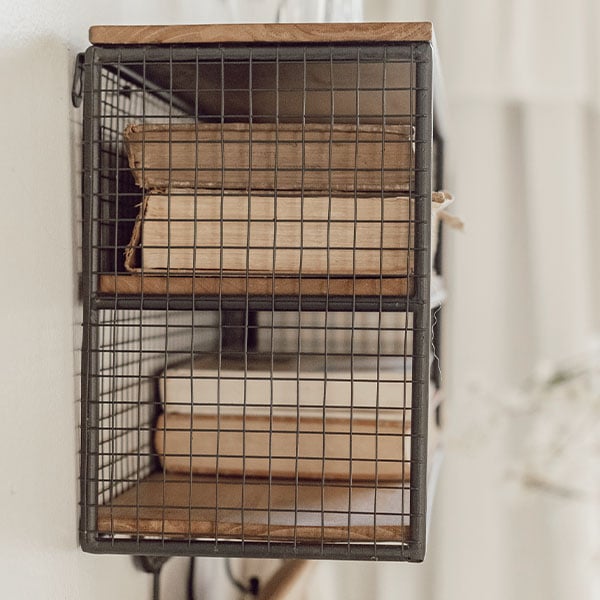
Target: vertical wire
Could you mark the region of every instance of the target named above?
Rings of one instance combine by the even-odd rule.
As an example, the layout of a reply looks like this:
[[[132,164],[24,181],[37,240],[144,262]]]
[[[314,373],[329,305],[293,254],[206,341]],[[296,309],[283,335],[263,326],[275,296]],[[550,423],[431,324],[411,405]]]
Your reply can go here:
[[[417,291],[417,296],[420,301],[416,311],[419,330],[419,355],[415,357],[419,375],[418,385],[413,387],[413,421],[417,420],[418,432],[417,460],[415,464],[415,475],[411,474],[411,512],[415,517],[415,523],[413,528],[414,556],[422,559],[424,552],[427,506],[427,415],[429,406],[428,389],[430,372],[427,357],[430,350],[429,342],[430,328],[430,283],[431,263],[430,259],[431,173],[431,161],[432,111],[431,100],[432,52],[431,45],[422,43],[418,47],[418,53],[416,73],[416,114],[418,135],[415,172],[417,176],[416,188],[419,193],[416,206],[419,219],[416,238],[420,246],[421,260],[416,263],[419,276]]]
[[[273,311],[275,307],[276,279],[277,257],[277,221],[278,213],[277,209],[278,197],[279,144],[279,114],[280,108],[279,103],[280,99],[279,92],[280,68],[280,52],[279,47],[276,48],[275,81],[275,149],[273,211],[273,253],[272,292],[271,307]],[[273,421],[274,387],[273,377],[274,375],[274,361],[273,336],[271,336],[270,369],[270,397],[269,420],[269,443],[268,476],[269,480],[267,506],[267,547],[270,548],[271,540],[271,522],[272,484],[272,441]]]
[[[301,143],[302,152],[301,161],[301,186],[300,198],[301,202],[300,213],[300,239],[299,272],[298,326],[297,337],[297,374],[296,423],[295,458],[295,482],[294,505],[294,536],[293,540],[294,548],[297,547],[298,512],[299,506],[299,482],[300,422],[300,403],[301,399],[300,368],[302,345],[302,277],[304,246],[304,196],[306,160],[306,107],[307,85],[307,71],[306,46],[303,50],[302,110]]]
[[[220,111],[220,135],[221,169],[220,210],[220,243],[219,252],[220,256],[219,267],[218,304],[219,339],[217,369],[217,407],[216,440],[215,481],[215,535],[214,546],[217,551],[219,540],[219,491],[220,479],[219,475],[221,422],[221,388],[223,341],[223,292],[224,230],[225,174],[225,155],[224,132],[225,102],[225,49],[220,48],[220,76],[221,80],[220,93],[221,102]]]
[[[329,46],[330,108],[328,152],[328,204],[326,246],[326,297],[324,323],[324,341],[323,394],[323,406],[322,464],[320,497],[321,507],[321,553],[324,549],[325,537],[325,474],[326,440],[327,394],[328,372],[328,318],[330,310],[330,280],[331,228],[332,204],[332,188],[333,146],[335,101],[333,55],[333,47]]]
[[[355,102],[355,127],[353,183],[354,191],[353,237],[352,252],[352,301],[351,324],[350,355],[350,409],[349,432],[349,465],[348,508],[348,528],[347,545],[350,550],[352,524],[353,460],[353,443],[352,439],[353,433],[354,401],[354,357],[356,298],[356,254],[358,219],[358,158],[360,115],[360,69],[361,65],[360,46],[356,50],[356,69]]]
[[[252,187],[252,177],[253,171],[252,167],[253,155],[253,52],[251,47],[250,49],[248,65],[249,73],[248,85],[249,103],[248,156],[247,226],[246,235],[246,257],[245,280],[245,318],[246,322],[245,335],[243,393],[242,438],[242,487],[241,491],[242,497],[241,528],[242,548],[244,548],[245,541],[245,513],[246,491],[246,443],[247,391],[248,369],[248,354],[247,335],[249,308],[249,294],[250,278],[249,274],[251,247]]]
[[[377,555],[377,526],[378,508],[377,503],[379,487],[379,434],[381,361],[381,337],[383,302],[383,290],[384,280],[383,276],[384,266],[384,254],[383,247],[385,243],[385,154],[386,128],[386,99],[387,77],[387,46],[383,47],[383,64],[381,100],[382,124],[380,189],[381,190],[380,205],[381,232],[380,237],[380,257],[379,262],[380,266],[379,279],[379,306],[377,328],[376,386],[375,415],[375,483],[373,507],[373,552]]]
[[[138,362],[137,408],[137,454],[135,504],[136,520],[136,540],[139,545],[140,541],[140,488],[141,454],[140,450],[142,445],[141,415],[142,409],[142,381],[143,365],[142,342],[144,331],[143,326],[144,284],[145,271],[143,260],[141,264],[140,275],[139,340],[140,348]],[[147,78],[147,69],[146,52],[144,49],[142,57],[142,131],[141,154],[141,169],[142,185],[145,181],[146,146],[145,133],[147,92],[146,86]],[[144,189],[142,191],[142,198],[145,194]]]
[[[96,362],[98,366],[94,375],[98,383],[94,397],[91,403],[95,405],[98,415],[97,421],[94,427],[95,432],[98,436],[97,442],[97,446],[94,450],[97,454],[97,472],[95,475],[98,487],[97,501],[110,504],[110,489],[107,491],[104,484],[107,456],[108,455],[99,437],[101,423],[104,417],[105,405],[103,390],[104,380],[100,378],[101,368],[99,365],[104,358],[103,349],[105,346],[106,327],[101,325],[103,315],[103,311],[99,311],[99,317],[96,324],[96,336],[97,346],[93,351],[96,358]]]
[[[111,532],[111,537],[114,538],[114,496],[118,494],[117,463],[116,459],[117,445],[116,437],[117,423],[117,409],[118,405],[116,401],[118,394],[116,371],[117,373],[117,352],[115,352],[118,327],[118,306],[116,296],[111,313],[110,349],[111,347],[110,392],[108,400],[110,413],[109,447],[110,457],[109,465]],[[115,130],[115,113],[113,104],[107,107],[107,98],[115,99],[118,107],[121,51],[117,57],[117,74],[111,76],[112,89],[109,89],[109,81],[106,81],[106,88],[104,92],[104,102],[102,108],[102,118],[104,129],[101,138],[105,142],[105,137],[110,137]],[[114,149],[115,154],[111,156],[111,145],[109,142],[107,152],[108,165],[115,165],[115,189],[114,206],[113,235],[115,270],[116,274],[116,262],[118,243],[118,225],[119,195],[117,162],[118,158],[118,148]],[[107,186],[107,201],[110,202],[110,184]]]
[[[192,536],[192,516],[193,478],[193,440],[195,431],[194,422],[194,371],[195,337],[196,291],[195,287],[198,249],[198,205],[199,201],[198,190],[199,146],[199,131],[198,120],[199,108],[198,104],[199,84],[199,50],[195,48],[194,108],[194,125],[195,137],[194,170],[193,215],[192,272],[192,299],[190,345],[190,389],[191,405],[190,410],[189,453],[188,529],[188,539],[191,544]]]
[[[122,431],[121,438],[121,451],[118,463],[117,476],[122,491],[126,488],[129,475],[129,466],[131,450],[129,433],[131,425],[130,412],[126,398],[126,392],[129,388],[129,351],[124,349],[129,346],[130,334],[130,326],[125,324],[127,320],[125,311],[120,311],[118,317],[120,338],[119,345],[123,347],[119,370],[123,380],[127,382],[126,385],[121,385],[117,395],[117,404],[120,414],[119,424]],[[121,69],[122,55],[119,49],[116,76],[115,74],[116,94],[114,110],[114,116],[115,126],[111,128],[111,135],[114,139],[115,149],[114,161],[115,169],[115,244],[114,273],[115,277],[118,271],[117,260],[117,249],[121,253],[122,249],[119,242],[119,228],[121,204],[120,199],[120,173],[121,169],[120,156],[120,135],[121,91],[119,87],[121,83]]]
[[[93,114],[98,92],[95,88],[98,71],[95,48],[92,48],[90,63],[86,55],[84,81],[84,113],[83,136],[84,147],[83,216],[82,247],[82,267],[84,275],[84,288],[88,292],[84,294],[83,305],[82,371],[81,418],[81,477],[83,481],[80,488],[82,512],[80,530],[86,537],[90,534],[91,523],[96,515],[92,514],[92,508],[97,506],[99,499],[98,475],[99,471],[99,458],[98,435],[93,429],[94,417],[99,412],[96,371],[98,360],[97,352],[92,352],[93,343],[98,341],[98,319],[92,317],[90,297],[94,289],[94,250],[93,245],[94,215],[96,211],[95,191],[98,174],[95,170],[94,135],[96,128]],[[93,530],[97,532],[97,523],[93,523]],[[95,310],[93,315],[97,317],[99,311]],[[95,485],[92,478],[96,479]]]
[[[416,281],[411,266],[415,259],[411,253],[413,241],[414,215],[413,206],[414,200],[415,158],[414,144],[418,142],[415,131],[415,115],[416,107],[414,95],[414,71],[415,67],[414,46],[411,42],[410,47],[409,102],[410,146],[408,210],[407,250],[406,269],[407,276],[406,303],[407,314],[411,313],[411,287],[414,294],[416,290]],[[407,411],[410,410],[411,419],[410,448],[410,466],[412,471],[414,460],[414,446],[416,439],[416,434],[413,429],[414,393],[414,345],[411,351],[411,392],[410,409],[407,409],[407,373],[408,369],[407,358],[408,354],[407,343],[407,329],[408,321],[405,319],[404,330],[403,351],[404,361],[402,427],[403,436],[406,436],[407,426]],[[402,523],[406,524],[405,490],[406,486],[406,461],[403,457],[402,466],[402,472],[403,492],[401,498],[401,505]],[[413,508],[411,496],[408,509],[410,513],[408,520],[412,529]]]
[[[173,176],[173,94],[173,46],[169,46],[169,70],[168,135],[168,181],[169,185],[167,189],[167,254],[166,277],[166,308],[164,312],[165,324],[165,331],[163,368],[165,375],[168,367],[170,323],[170,305],[169,301],[170,295],[172,231],[172,203],[174,199],[171,192],[171,184]],[[166,470],[162,469],[162,504],[161,540],[164,545],[165,537],[166,511],[168,507],[166,502],[167,494],[167,477]],[[165,425],[162,432],[162,438],[163,449],[166,449],[167,429]],[[163,389],[163,398],[166,398],[166,384],[167,380],[166,376],[162,379]]]

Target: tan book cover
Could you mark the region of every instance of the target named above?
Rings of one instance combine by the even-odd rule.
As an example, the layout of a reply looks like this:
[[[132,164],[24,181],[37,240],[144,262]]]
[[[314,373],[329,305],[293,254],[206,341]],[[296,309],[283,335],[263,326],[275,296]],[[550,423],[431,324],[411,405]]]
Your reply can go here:
[[[407,125],[379,125],[274,123],[193,123],[129,125],[124,132],[129,164],[138,186],[148,189],[184,188],[204,189],[323,192],[409,191],[414,168],[413,129]]]
[[[216,358],[207,356],[190,363],[168,368],[159,381],[163,413],[157,421],[153,443],[162,465],[167,471],[213,475],[261,477],[366,481],[402,480],[409,478],[411,406],[410,370],[404,370],[404,360],[388,357],[380,358],[378,368],[376,357],[354,357],[354,368],[350,370],[350,356],[329,357],[326,372],[323,357],[305,357],[299,372],[295,358],[254,359],[245,366],[241,359],[225,358],[218,363]],[[434,427],[433,405],[429,415],[430,428]]]
[[[165,471],[211,475],[236,476],[310,479],[319,480],[368,481],[403,480],[409,476],[410,423],[401,419],[386,419],[334,417],[324,419],[314,414],[309,416],[270,416],[250,414],[209,415],[166,413],[159,416],[154,436],[155,449]]]
[[[181,273],[243,275],[248,271],[251,275],[275,274],[285,276],[311,275],[316,276],[405,276],[412,273],[415,253],[414,202],[405,197],[373,198],[312,197],[234,196],[205,196],[188,191],[179,194],[155,193],[145,197],[130,242],[125,253],[125,267],[134,272],[142,266],[145,273]],[[137,249],[141,249],[141,266],[138,262]]]

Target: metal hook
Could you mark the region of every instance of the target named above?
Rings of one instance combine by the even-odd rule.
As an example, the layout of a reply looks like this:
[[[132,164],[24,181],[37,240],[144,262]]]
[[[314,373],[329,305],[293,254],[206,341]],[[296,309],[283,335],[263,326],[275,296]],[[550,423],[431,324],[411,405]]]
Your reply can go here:
[[[238,590],[244,594],[249,594],[254,597],[258,596],[260,584],[258,577],[254,576],[249,578],[247,585],[240,581],[233,575],[230,558],[225,558],[225,568],[227,576],[230,581]]]
[[[153,589],[152,596],[153,600],[159,600],[160,596],[160,576],[161,570],[166,561],[171,557],[167,556],[147,556],[143,555],[141,556],[134,556],[134,562],[137,568],[152,575],[153,579]]]
[[[73,106],[77,108],[81,105],[83,96],[85,53],[78,53],[75,62],[75,67],[72,84],[71,97]]]

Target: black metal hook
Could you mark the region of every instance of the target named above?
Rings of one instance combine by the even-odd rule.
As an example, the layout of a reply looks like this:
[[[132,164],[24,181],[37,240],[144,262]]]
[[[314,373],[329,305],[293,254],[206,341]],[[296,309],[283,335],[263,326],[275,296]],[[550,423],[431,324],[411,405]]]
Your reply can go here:
[[[225,568],[228,579],[236,588],[244,594],[249,594],[253,597],[259,596],[258,595],[260,584],[258,577],[254,576],[250,577],[247,584],[245,584],[237,579],[233,574],[231,566],[231,562],[230,558],[225,558]]]
[[[71,95],[73,106],[77,108],[81,105],[83,97],[84,74],[85,54],[83,53],[78,53],[76,57],[72,86]]]
[[[134,556],[134,562],[137,568],[153,575],[153,594],[152,596],[153,600],[159,600],[160,596],[160,586],[159,588],[161,570],[164,564],[170,557],[168,556],[149,556],[144,555],[140,556]]]

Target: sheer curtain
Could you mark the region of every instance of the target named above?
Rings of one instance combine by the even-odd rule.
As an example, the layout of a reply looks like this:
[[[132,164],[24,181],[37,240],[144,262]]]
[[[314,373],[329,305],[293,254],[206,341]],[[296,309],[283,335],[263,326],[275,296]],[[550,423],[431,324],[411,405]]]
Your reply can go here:
[[[450,295],[445,311],[444,371],[447,394],[445,463],[436,496],[427,557],[424,565],[317,562],[293,589],[289,598],[451,600],[590,600],[600,598],[600,478],[598,460],[590,461],[593,493],[581,498],[525,486],[515,474],[525,447],[535,434],[529,421],[505,415],[503,402],[545,361],[556,361],[584,350],[600,329],[600,237],[596,233],[600,220],[598,195],[600,163],[600,3],[590,0],[561,0],[550,3],[543,0],[369,0],[364,3],[364,20],[433,20],[445,79],[449,121],[448,186],[457,196],[456,210],[468,224],[465,233],[447,236],[447,270]],[[272,569],[273,565],[246,562],[238,565],[239,573]],[[575,418],[568,396],[558,419],[566,423]]]
[[[449,445],[434,527],[438,527],[430,553],[435,582],[433,598],[598,599],[599,546],[598,485],[594,495],[582,499],[559,496],[549,490],[530,490],[512,475],[533,432],[531,419],[489,418],[491,405],[500,405],[512,387],[522,384],[542,361],[554,362],[583,351],[599,329],[597,312],[600,246],[594,233],[599,214],[595,179],[599,158],[599,46],[595,28],[600,22],[599,3],[583,1],[549,3],[538,0],[512,2],[438,2],[432,8],[445,70],[450,115],[453,119],[451,135],[452,172],[460,210],[468,224],[468,233],[451,245],[451,301],[446,315],[449,328],[446,368],[449,394]],[[559,418],[565,423],[577,418],[567,397]],[[600,471],[596,462],[596,485],[600,483]]]
[[[600,3],[589,0],[566,0],[550,3],[543,0],[370,1],[365,3],[365,20],[398,20],[427,19],[434,21],[444,74],[449,118],[448,187],[457,195],[456,209],[468,224],[465,233],[448,236],[447,251],[450,298],[445,313],[444,373],[447,392],[447,451],[433,516],[428,556],[424,565],[318,563],[304,597],[434,600],[573,600],[590,600],[600,598],[600,468],[597,458],[584,457],[595,491],[582,498],[568,493],[570,481],[565,477],[563,492],[526,486],[517,475],[522,453],[534,434],[531,419],[513,418],[503,412],[504,401],[544,362],[554,362],[583,351],[600,330],[600,237],[596,233],[600,220],[598,194],[600,162]],[[566,424],[577,417],[567,396],[561,413],[553,416]]]

